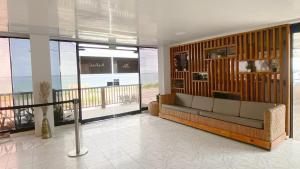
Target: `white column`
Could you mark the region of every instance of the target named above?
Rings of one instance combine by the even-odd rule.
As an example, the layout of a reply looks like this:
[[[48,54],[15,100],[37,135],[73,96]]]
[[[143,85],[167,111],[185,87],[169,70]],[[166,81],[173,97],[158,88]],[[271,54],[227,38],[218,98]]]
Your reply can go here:
[[[33,94],[35,103],[41,103],[39,99],[39,83],[43,81],[49,82],[51,86],[52,82],[51,75],[51,65],[49,43],[49,21],[48,10],[50,1],[46,0],[28,0],[28,16],[30,28],[29,27],[30,36],[31,52],[32,70]],[[35,108],[35,132],[36,136],[41,136],[41,130],[43,114],[40,108]],[[49,106],[48,112],[47,114],[49,122],[52,132],[54,132],[54,122],[53,107]],[[48,101],[52,103],[52,85],[51,88],[51,92]]]
[[[159,81],[159,90],[160,94],[167,94],[171,93],[171,89],[170,74],[170,52],[169,54],[170,49],[168,46],[164,45],[160,46],[159,45],[158,52],[158,61]]]
[[[49,96],[48,101],[51,102],[53,101],[52,96],[52,90],[51,63],[50,59],[49,40],[49,36],[41,35],[37,35],[31,34],[30,37],[31,52],[32,70],[32,75],[33,93],[35,104],[36,104],[40,103],[39,96],[39,83],[43,81],[49,82],[51,86],[51,91]],[[43,114],[40,108],[35,108],[35,132],[36,136],[40,136],[41,134],[41,128],[42,124]],[[53,106],[49,106],[47,115],[52,132],[54,132],[54,123]]]

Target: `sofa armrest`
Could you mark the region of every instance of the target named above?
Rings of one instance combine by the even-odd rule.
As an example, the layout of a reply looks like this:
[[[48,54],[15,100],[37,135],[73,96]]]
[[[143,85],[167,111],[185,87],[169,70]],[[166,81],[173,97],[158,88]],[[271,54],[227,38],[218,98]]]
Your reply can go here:
[[[175,94],[166,94],[164,95],[160,95],[159,98],[159,105],[160,109],[162,104],[167,104],[174,105],[175,103]]]
[[[265,112],[264,117],[264,128],[266,131],[268,135],[268,138],[272,141],[276,139],[285,133],[285,122],[286,108],[284,104],[281,104]]]

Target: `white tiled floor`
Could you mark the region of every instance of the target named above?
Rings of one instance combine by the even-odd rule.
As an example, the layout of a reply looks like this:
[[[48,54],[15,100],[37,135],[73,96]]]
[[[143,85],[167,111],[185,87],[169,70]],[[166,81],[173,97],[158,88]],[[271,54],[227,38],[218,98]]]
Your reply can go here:
[[[73,126],[65,126],[56,128],[55,136],[51,139],[43,140],[32,135],[27,135],[12,137],[10,141],[0,144],[0,169],[74,169],[78,168],[85,169],[179,169],[251,169],[300,169],[300,142],[293,140],[287,140],[271,152],[249,145],[228,139],[212,134],[145,114],[141,115],[129,116],[116,119],[92,123],[82,126],[82,142],[89,150],[88,154],[79,158],[71,158],[67,157],[67,153],[74,148],[74,137]]]
[[[87,119],[101,117],[110,115],[114,115],[129,112],[139,110],[140,106],[139,103],[130,103],[126,104],[119,104],[109,105],[105,107],[107,108],[95,107],[87,108],[83,109],[82,117],[83,119]]]
[[[140,106],[138,103],[129,103],[127,104],[120,104],[108,105],[104,108],[101,108],[101,106],[85,108],[83,108],[82,113],[83,111],[82,116],[83,120],[88,119],[94,118],[107,116],[112,115],[120,114],[129,112],[139,110]],[[65,111],[64,112],[65,120],[73,120],[74,118],[73,113],[74,115],[73,111],[69,110]]]

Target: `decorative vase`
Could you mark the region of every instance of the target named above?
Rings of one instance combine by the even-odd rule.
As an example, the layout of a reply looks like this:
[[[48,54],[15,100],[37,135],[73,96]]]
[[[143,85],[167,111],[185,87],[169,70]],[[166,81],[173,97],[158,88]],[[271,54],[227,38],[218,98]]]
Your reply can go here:
[[[52,137],[51,131],[48,119],[45,117],[44,116],[42,123],[42,139],[47,139]]]
[[[50,136],[52,136],[50,127],[49,122],[47,118],[47,116],[48,106],[42,106],[41,108],[43,115],[42,127],[41,131],[42,135],[42,139],[47,139],[52,137]],[[49,82],[40,82],[39,87],[40,85],[39,94],[40,98],[40,103],[48,103],[48,98],[50,94],[50,90],[51,86]]]

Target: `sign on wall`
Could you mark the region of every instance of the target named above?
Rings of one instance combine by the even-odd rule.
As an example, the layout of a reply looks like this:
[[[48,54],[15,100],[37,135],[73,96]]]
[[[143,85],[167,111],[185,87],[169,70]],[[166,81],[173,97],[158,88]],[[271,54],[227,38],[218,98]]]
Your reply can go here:
[[[81,74],[107,74],[112,73],[111,62],[111,58],[109,57],[80,57],[81,61]]]
[[[114,73],[136,73],[140,72],[138,70],[138,58],[114,58]]]

